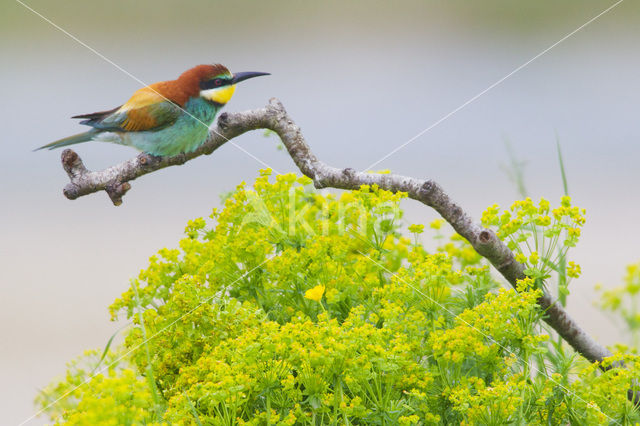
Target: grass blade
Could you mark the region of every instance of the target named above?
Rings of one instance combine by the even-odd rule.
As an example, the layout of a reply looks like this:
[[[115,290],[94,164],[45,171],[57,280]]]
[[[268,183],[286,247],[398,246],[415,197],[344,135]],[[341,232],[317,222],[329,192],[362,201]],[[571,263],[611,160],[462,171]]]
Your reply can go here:
[[[195,421],[198,426],[202,426],[202,424],[200,420],[196,409],[189,397],[185,391],[185,396],[189,405],[190,409]]]
[[[567,196],[569,195],[568,184],[568,182],[565,169],[558,135],[556,133],[557,150],[559,163],[561,174],[563,185],[564,195]]]
[[[103,351],[100,359],[99,359],[98,363],[94,368],[91,373],[93,376],[98,369],[105,358],[115,337],[118,335],[120,331],[121,331],[132,324],[130,323],[124,325],[115,331],[109,339]]]
[[[518,193],[523,199],[527,197],[527,190],[525,186],[524,171],[525,161],[518,160],[511,144],[507,138],[504,142],[509,159],[509,163],[507,166],[501,165],[502,170],[506,173],[509,179],[515,184]]]

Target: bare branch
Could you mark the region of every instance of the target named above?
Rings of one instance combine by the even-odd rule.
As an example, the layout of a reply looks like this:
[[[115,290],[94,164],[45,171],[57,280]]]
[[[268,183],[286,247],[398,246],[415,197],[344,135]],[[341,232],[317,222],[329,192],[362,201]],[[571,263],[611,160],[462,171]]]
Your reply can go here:
[[[93,172],[86,169],[78,155],[72,150],[65,150],[62,155],[63,166],[72,182],[63,189],[66,197],[72,199],[102,190],[106,191],[115,205],[120,205],[123,196],[131,187],[129,182],[143,175],[169,166],[180,165],[189,160],[204,154],[210,154],[229,140],[248,131],[259,129],[270,129],[278,134],[293,160],[302,173],[312,179],[317,188],[329,187],[343,189],[358,189],[362,185],[377,185],[383,189],[394,192],[407,192],[409,197],[435,209],[460,235],[467,239],[477,252],[487,259],[513,287],[524,277],[522,265],[516,261],[512,252],[493,232],[480,226],[451,199],[436,182],[391,174],[374,174],[359,172],[349,168],[342,169],[329,166],[317,159],[306,142],[299,128],[287,114],[282,104],[275,98],[264,108],[238,113],[224,113],[219,117],[216,128],[210,132],[208,139],[196,152],[170,157],[155,157],[144,154],[120,164],[101,171]],[[544,320],[555,330],[578,352],[592,362],[599,362],[612,353],[590,337],[568,314],[561,305],[546,294],[537,300],[545,313]]]

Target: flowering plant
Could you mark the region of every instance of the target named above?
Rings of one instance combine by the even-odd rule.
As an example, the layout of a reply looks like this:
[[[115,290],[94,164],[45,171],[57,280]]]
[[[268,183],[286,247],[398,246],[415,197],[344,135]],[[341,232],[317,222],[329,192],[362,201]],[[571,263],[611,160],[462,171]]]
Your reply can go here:
[[[531,252],[520,250],[518,259],[527,264],[529,278],[521,283],[520,292],[500,288],[483,259],[457,234],[444,240],[439,219],[430,225],[440,242],[440,249],[428,253],[418,240],[426,234],[424,225],[408,226],[415,239],[404,237],[399,203],[405,194],[386,192],[372,185],[338,195],[315,192],[309,179],[291,174],[272,177],[270,170],[264,170],[251,189],[242,183],[209,218],[190,220],[178,248],[160,250],[110,309],[113,318],[126,317],[132,322],[118,348],[90,352],[70,364],[66,377],[51,384],[36,400],[57,423],[82,424],[301,424],[546,424],[630,422],[640,419],[625,393],[638,375],[635,358],[625,355],[626,369],[614,368],[603,374],[549,339],[540,325],[541,314],[536,303],[542,289],[534,283],[545,278],[557,263],[552,250],[566,233],[562,248],[576,243],[584,214],[565,200],[553,211],[546,201],[536,206],[529,200],[517,203],[507,215],[492,207],[482,217],[486,226],[499,226],[499,234],[515,250],[526,246]]]

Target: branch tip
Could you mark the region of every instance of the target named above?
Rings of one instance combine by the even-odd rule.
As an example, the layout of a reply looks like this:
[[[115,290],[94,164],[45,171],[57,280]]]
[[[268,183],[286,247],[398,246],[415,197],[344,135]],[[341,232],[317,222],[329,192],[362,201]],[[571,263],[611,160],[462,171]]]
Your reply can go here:
[[[78,190],[78,186],[73,183],[69,183],[69,184],[64,187],[66,188],[63,188],[63,194],[66,198],[70,200],[74,200],[78,198],[79,196]]]
[[[128,182],[119,183],[121,182],[114,182],[114,183],[106,186],[105,190],[109,196],[112,202],[116,206],[120,206],[122,203],[122,198],[126,193],[127,191],[131,189],[131,184]]]
[[[61,158],[63,165],[67,167],[71,167],[76,160],[78,159],[78,154],[74,151],[70,149],[66,149],[61,153]]]
[[[61,155],[61,161],[64,169],[72,180],[76,177],[88,172],[78,154],[74,151],[70,149],[65,149]]]

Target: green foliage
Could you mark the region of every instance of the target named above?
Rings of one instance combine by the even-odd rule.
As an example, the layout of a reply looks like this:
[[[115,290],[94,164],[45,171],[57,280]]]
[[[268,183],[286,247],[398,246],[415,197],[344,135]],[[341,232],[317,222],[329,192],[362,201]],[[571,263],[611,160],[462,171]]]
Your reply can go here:
[[[533,280],[536,286],[542,285],[550,278],[553,271],[557,274],[557,291],[560,298],[565,298],[569,294],[568,285],[571,278],[579,278],[581,271],[580,265],[571,261],[567,262],[567,251],[576,245],[581,234],[581,228],[585,222],[585,210],[571,205],[571,197],[563,196],[559,207],[552,209],[549,202],[542,198],[537,206],[530,198],[514,202],[510,209],[500,213],[499,206],[495,204],[487,209],[482,216],[482,224],[486,227],[494,227],[499,238],[507,242],[508,247],[515,253],[516,260],[526,266],[525,274]]]
[[[62,381],[52,383],[36,397],[36,404],[43,407],[49,406],[47,411],[52,419],[72,425],[104,424],[109,425],[128,425],[144,423],[152,423],[154,416],[154,408],[153,397],[148,385],[135,369],[122,366],[120,354],[109,351],[102,358],[99,351],[91,350],[85,352],[82,356],[68,363],[66,377]],[[101,362],[108,366],[105,370],[95,375],[96,367]]]
[[[109,370],[92,377],[101,352],[92,352],[70,365],[67,377],[50,385],[37,400],[57,423],[98,424],[199,424],[216,425],[249,424],[558,424],[577,423],[604,424],[640,420],[634,408],[626,401],[626,392],[640,372],[633,357],[626,356],[627,369],[614,368],[603,374],[542,334],[536,300],[541,294],[532,277],[521,284],[520,293],[500,288],[483,259],[459,236],[443,239],[440,219],[429,226],[442,242],[440,249],[430,254],[418,243],[417,235],[426,231],[424,225],[409,225],[413,240],[401,234],[399,201],[405,196],[366,186],[337,196],[315,192],[308,179],[289,174],[270,179],[270,171],[264,170],[251,189],[242,184],[226,200],[221,211],[214,210],[209,222],[201,218],[190,221],[178,249],[162,249],[110,308],[113,318],[123,315],[133,322],[122,345],[101,362]],[[530,200],[517,204],[508,218],[492,208],[483,217],[486,222],[500,227],[502,237],[524,244],[517,232],[535,235],[536,252],[561,240],[559,235],[581,224],[580,211],[564,203],[547,219],[548,203],[534,208]],[[552,260],[534,259],[533,252],[525,259],[535,278],[546,276]],[[578,240],[570,234],[563,243],[567,248]]]
[[[634,350],[637,351],[639,346],[640,322],[640,313],[638,309],[638,304],[640,301],[640,262],[634,264],[628,265],[624,279],[624,284],[609,290],[604,290],[601,286],[597,286],[597,290],[601,291],[601,298],[599,302],[600,308],[613,314],[621,319],[632,337],[632,345]]]

